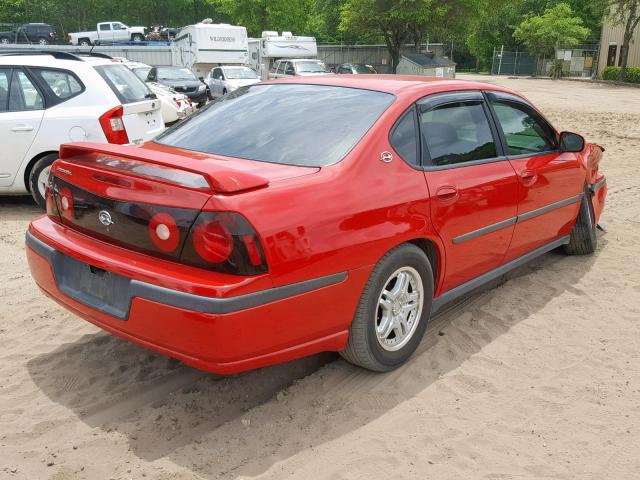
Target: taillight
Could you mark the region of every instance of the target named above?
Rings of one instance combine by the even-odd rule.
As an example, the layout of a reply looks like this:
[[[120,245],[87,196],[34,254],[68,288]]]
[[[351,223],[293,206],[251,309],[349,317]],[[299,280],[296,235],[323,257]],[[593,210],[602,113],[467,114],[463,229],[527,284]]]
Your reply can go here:
[[[46,214],[51,217],[58,217],[58,213],[55,209],[54,205],[53,186],[53,177],[54,176],[50,175],[45,189],[45,194]]]
[[[123,107],[120,105],[103,114],[103,115],[98,118],[108,143],[115,144],[128,144],[129,141],[125,126],[122,118],[124,111]]]
[[[163,252],[170,253],[176,250],[180,242],[180,230],[174,218],[169,213],[158,213],[151,218],[148,227],[150,237],[156,247]]]
[[[181,256],[181,261],[184,263],[225,273],[248,275],[263,273],[267,271],[266,263],[261,245],[257,235],[250,223],[240,214],[229,212],[202,212],[192,227]]]
[[[57,203],[58,211],[63,218],[71,222],[74,218],[74,202],[73,195],[71,191],[68,187],[61,187],[57,193]]]
[[[72,41],[72,37],[69,33],[67,36],[67,41],[71,42]]]

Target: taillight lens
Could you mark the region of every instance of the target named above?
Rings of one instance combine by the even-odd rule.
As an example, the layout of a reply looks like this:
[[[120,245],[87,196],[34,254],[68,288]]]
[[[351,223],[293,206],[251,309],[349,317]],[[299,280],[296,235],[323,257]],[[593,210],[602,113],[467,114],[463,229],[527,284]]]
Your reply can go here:
[[[74,220],[74,202],[73,195],[71,191],[68,187],[63,187],[59,189],[57,196],[57,204],[58,210],[63,219],[70,221]]]
[[[108,143],[115,144],[128,144],[129,140],[123,120],[124,108],[120,105],[106,112],[98,118]]]
[[[169,213],[158,213],[153,216],[149,222],[148,229],[152,241],[157,248],[163,252],[168,253],[174,252],[180,244],[180,231],[175,219]]]
[[[67,41],[72,41],[72,37],[69,33],[67,36]]]
[[[267,272],[267,266],[259,239],[251,224],[241,215],[233,212],[202,212],[192,227],[182,253],[181,260],[184,263],[225,273],[244,275],[252,275]]]
[[[53,183],[53,177],[54,176],[50,175],[45,189],[45,194],[46,214],[50,217],[58,217],[58,213],[54,206]]]

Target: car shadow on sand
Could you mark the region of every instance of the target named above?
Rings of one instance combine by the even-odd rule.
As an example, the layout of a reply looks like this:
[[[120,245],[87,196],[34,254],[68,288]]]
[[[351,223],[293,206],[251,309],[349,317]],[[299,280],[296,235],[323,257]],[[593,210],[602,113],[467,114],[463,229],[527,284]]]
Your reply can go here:
[[[354,367],[330,353],[228,377],[207,374],[104,333],[92,334],[28,361],[28,367],[33,381],[50,399],[70,409],[87,425],[124,434],[134,455],[148,461],[165,457],[198,475],[208,478],[224,478],[259,475],[277,463],[305,449],[313,448],[360,428],[423,391],[441,376],[455,369],[486,346],[568,290],[578,294],[585,293],[574,287],[597,259],[598,254],[582,257],[569,257],[554,251],[514,271],[487,287],[449,306],[432,320],[417,352],[405,366],[389,374],[376,374]],[[490,305],[495,302],[509,302],[510,308],[497,313]],[[602,237],[600,251],[607,242]]]

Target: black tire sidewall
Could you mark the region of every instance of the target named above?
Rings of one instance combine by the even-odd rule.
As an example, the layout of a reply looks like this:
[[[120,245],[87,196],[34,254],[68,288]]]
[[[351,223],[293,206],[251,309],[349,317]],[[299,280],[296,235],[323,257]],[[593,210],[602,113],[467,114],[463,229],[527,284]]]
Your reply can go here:
[[[406,248],[401,247],[386,259],[385,263],[374,273],[375,276],[370,284],[373,289],[368,297],[367,303],[364,307],[364,320],[367,325],[367,342],[369,350],[377,362],[385,369],[391,370],[405,362],[415,351],[422,339],[429,319],[433,295],[433,276],[431,267],[427,257],[419,248],[410,246]],[[417,327],[408,343],[398,351],[388,351],[382,348],[377,339],[375,321],[379,295],[393,273],[397,270],[406,266],[414,268],[420,275],[423,286],[423,310]]]
[[[46,209],[46,203],[45,198],[40,195],[37,183],[39,175],[46,167],[51,165],[58,157],[57,153],[49,154],[39,159],[33,166],[29,174],[29,183],[30,193],[40,208],[44,210]]]

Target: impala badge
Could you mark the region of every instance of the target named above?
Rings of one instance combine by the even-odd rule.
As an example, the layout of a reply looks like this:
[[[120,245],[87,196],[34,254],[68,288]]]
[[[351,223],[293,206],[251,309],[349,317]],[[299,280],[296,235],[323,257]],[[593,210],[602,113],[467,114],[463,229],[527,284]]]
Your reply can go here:
[[[112,220],[111,214],[107,211],[103,210],[99,212],[98,216],[98,220],[104,225],[108,227],[114,223]]]

